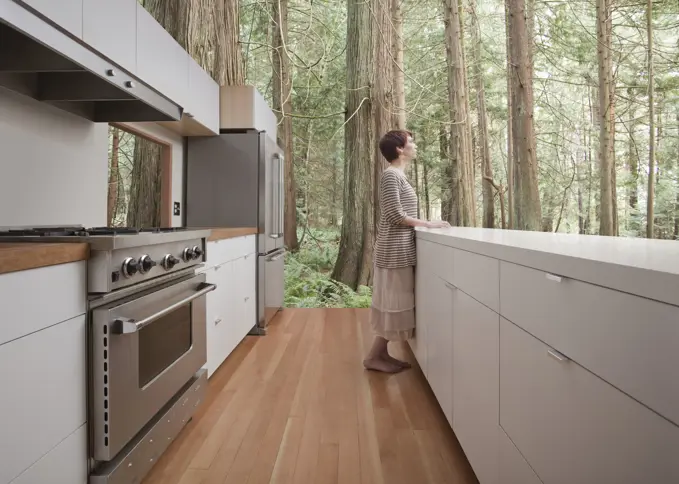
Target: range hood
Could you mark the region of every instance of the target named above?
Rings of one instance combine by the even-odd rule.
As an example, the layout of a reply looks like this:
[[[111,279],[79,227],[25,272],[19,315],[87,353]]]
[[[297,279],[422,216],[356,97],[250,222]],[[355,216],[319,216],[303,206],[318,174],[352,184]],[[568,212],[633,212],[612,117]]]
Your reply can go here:
[[[0,0],[0,86],[62,109],[95,122],[143,122],[178,121],[182,114],[182,108],[158,93],[121,68],[11,0]]]

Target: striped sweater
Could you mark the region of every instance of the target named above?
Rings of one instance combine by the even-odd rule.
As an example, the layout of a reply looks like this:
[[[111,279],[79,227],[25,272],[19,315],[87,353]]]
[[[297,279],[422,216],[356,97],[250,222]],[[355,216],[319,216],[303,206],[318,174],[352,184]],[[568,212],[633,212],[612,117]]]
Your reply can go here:
[[[416,194],[403,172],[395,168],[389,167],[383,173],[380,183],[379,191],[380,217],[378,228],[378,234],[374,249],[374,262],[377,267],[389,269],[408,267],[416,265],[415,232],[413,227],[400,224],[406,217],[417,218],[417,199]]]

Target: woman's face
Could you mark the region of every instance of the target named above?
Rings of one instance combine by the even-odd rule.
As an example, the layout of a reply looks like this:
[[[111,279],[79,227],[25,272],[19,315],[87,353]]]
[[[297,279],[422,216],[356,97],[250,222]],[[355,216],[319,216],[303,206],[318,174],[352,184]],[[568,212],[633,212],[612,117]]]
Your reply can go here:
[[[401,156],[406,160],[410,161],[416,157],[417,153],[417,146],[413,140],[412,137],[408,137],[406,145],[400,151]]]

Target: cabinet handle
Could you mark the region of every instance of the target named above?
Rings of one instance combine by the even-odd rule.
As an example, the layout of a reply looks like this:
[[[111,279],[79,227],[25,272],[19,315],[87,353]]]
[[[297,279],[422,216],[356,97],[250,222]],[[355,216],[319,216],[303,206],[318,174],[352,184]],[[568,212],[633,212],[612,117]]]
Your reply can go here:
[[[562,282],[562,277],[553,274],[547,273],[545,275],[548,280],[559,283]]]
[[[555,350],[551,349],[550,348],[547,352],[549,356],[555,359],[560,362],[565,362],[569,361],[569,358]]]
[[[245,297],[244,300],[246,302],[251,298],[249,297]]]
[[[220,323],[221,323],[222,319],[223,318],[219,318],[215,320],[214,324],[217,325]]]

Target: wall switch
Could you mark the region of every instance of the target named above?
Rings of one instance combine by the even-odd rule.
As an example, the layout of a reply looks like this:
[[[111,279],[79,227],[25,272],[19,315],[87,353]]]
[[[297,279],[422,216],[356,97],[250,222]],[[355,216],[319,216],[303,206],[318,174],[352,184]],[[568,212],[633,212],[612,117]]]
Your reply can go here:
[[[180,206],[180,202],[175,201],[174,203],[174,207],[173,212],[174,216],[179,216],[181,213]]]

